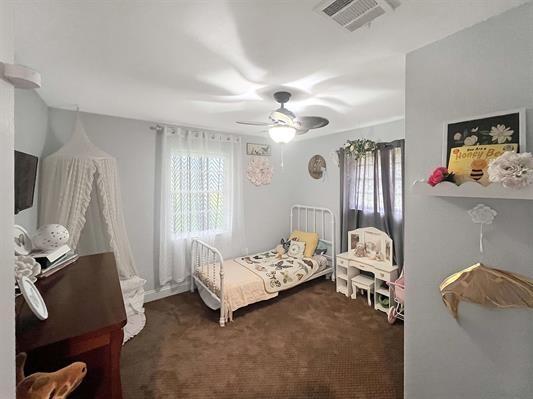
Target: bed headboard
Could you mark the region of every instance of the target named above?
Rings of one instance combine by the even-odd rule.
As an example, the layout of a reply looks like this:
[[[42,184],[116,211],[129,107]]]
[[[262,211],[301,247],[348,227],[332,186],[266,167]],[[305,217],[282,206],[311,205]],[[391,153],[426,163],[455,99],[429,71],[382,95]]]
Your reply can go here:
[[[290,231],[299,230],[309,232],[315,232],[319,235],[319,240],[328,246],[328,252],[324,255],[327,259],[335,270],[336,253],[336,242],[335,238],[336,228],[335,217],[332,211],[328,208],[318,207],[296,204],[291,207],[290,220]]]

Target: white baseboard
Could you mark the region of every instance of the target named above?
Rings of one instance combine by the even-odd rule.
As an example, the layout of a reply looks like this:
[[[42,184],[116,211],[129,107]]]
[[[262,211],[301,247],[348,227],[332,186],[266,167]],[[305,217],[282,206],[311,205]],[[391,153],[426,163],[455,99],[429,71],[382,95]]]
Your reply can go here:
[[[144,302],[145,303],[165,298],[166,297],[182,293],[188,291],[190,288],[190,281],[186,281],[178,284],[174,283],[155,289],[145,291]]]

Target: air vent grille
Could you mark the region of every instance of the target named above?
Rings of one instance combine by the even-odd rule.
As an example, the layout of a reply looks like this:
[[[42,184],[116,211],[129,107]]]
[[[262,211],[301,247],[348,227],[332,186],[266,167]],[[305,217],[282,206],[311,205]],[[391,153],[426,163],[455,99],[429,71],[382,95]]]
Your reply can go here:
[[[331,17],[349,4],[353,2],[355,0],[336,0],[323,10],[323,12],[327,15]]]
[[[360,0],[354,2],[343,10],[333,17],[334,20],[343,26],[359,18],[373,9],[378,8],[378,3],[374,0]]]
[[[355,20],[351,23],[345,26],[347,29],[352,32],[369,23],[381,15],[385,14],[385,10],[381,7],[377,7],[372,9],[361,17]]]
[[[392,11],[400,5],[400,0],[323,0],[314,10],[326,18],[334,21],[343,27],[352,32],[369,23],[380,16],[390,11]]]

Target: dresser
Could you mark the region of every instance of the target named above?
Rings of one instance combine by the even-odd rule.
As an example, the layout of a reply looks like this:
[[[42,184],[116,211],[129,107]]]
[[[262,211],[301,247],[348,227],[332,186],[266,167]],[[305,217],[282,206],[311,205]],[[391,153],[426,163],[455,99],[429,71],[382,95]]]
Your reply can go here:
[[[392,304],[391,291],[387,284],[398,279],[398,266],[392,264],[393,251],[392,241],[386,233],[374,228],[362,228],[348,232],[348,240],[349,250],[336,256],[336,291],[349,297],[355,299],[357,287],[364,288],[367,292],[366,297],[370,305],[377,310],[387,313],[390,306],[383,306],[380,300],[383,296],[389,299],[389,304]],[[357,253],[364,256],[356,256]]]
[[[16,302],[16,352],[26,352],[28,356],[26,367],[26,375],[39,371],[54,371],[76,361],[87,362],[87,374],[81,385],[68,398],[94,398],[118,399],[122,398],[120,375],[120,356],[123,339],[123,328],[127,321],[114,255],[109,253],[80,257],[76,262],[51,276],[37,281],[36,284],[48,308],[49,318],[44,321],[38,321],[20,295]]]

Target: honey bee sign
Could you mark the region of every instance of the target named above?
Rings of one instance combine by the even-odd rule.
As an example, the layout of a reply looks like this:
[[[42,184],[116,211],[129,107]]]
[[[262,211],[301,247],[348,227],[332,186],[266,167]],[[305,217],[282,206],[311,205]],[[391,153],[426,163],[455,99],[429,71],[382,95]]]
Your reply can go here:
[[[525,110],[503,112],[495,114],[473,117],[466,120],[445,123],[445,130],[443,148],[443,164],[447,166],[449,171],[454,173],[456,182],[474,181],[484,185],[489,185],[487,171],[490,160],[497,158],[506,151],[525,152]]]
[[[517,152],[518,144],[504,144],[502,145],[490,145],[466,146],[453,148],[451,151],[448,167],[449,172],[454,172],[456,183],[462,183],[466,181],[474,181],[486,186],[490,184],[487,171],[490,160],[498,157],[506,151],[510,151]]]

